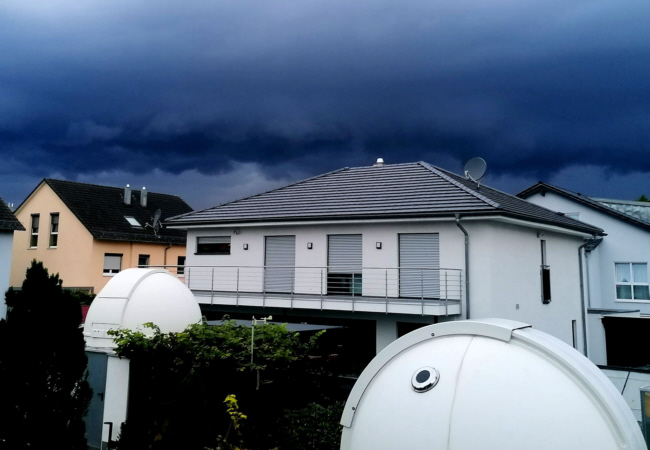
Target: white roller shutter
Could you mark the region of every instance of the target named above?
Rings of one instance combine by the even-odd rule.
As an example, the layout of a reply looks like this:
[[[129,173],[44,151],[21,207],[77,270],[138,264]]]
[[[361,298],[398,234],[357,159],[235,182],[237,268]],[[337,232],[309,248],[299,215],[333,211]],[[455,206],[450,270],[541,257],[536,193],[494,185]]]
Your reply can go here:
[[[348,274],[357,273],[361,273],[362,263],[362,235],[332,235],[328,236],[328,264],[330,273]]]
[[[400,297],[411,298],[440,298],[439,249],[439,233],[429,233],[427,234],[399,234]]]
[[[268,236],[266,239],[266,247],[264,288],[266,292],[289,293],[293,292],[295,284],[295,236]]]

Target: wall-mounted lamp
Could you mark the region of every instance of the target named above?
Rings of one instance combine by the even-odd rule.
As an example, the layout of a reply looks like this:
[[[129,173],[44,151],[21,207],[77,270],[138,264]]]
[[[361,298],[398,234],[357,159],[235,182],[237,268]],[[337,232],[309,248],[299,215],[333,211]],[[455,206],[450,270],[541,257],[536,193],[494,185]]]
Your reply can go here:
[[[237,228],[233,230],[233,234],[237,235],[240,234],[240,230]]]
[[[310,250],[313,248],[313,244],[312,242],[308,242],[307,245],[307,249],[311,249]]]
[[[382,242],[376,242],[376,247],[377,249],[381,249],[382,247]]]
[[[245,243],[243,245],[243,250],[248,250],[248,245],[249,244]]]

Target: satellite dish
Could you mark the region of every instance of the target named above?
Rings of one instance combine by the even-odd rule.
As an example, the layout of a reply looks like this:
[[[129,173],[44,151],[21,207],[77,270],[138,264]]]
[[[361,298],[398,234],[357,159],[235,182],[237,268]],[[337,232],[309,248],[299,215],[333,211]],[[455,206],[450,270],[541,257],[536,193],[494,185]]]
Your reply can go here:
[[[152,220],[153,224],[146,223],[144,228],[148,227],[153,229],[155,235],[159,238],[160,238],[159,234],[158,233],[160,229],[161,227],[162,229],[162,224],[160,223],[161,211],[160,209],[157,209]]]
[[[466,162],[464,169],[465,177],[477,183],[485,175],[487,164],[483,158],[479,157],[475,157]]]
[[[491,450],[604,449],[646,450],[646,446],[641,431],[631,410],[615,387],[593,363],[567,344],[526,324],[502,319],[447,322],[420,328],[395,341],[375,357],[358,379],[348,398],[341,420],[343,427],[341,450],[391,450],[395,449],[426,450],[476,449]]]
[[[161,209],[157,209],[154,215],[153,223],[153,227],[156,229],[159,224],[159,222],[161,214]]]

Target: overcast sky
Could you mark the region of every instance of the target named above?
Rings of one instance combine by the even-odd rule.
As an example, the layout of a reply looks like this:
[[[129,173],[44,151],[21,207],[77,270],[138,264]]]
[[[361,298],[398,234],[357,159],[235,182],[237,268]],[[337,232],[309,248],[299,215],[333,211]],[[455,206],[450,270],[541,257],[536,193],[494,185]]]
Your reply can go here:
[[[2,0],[0,6],[0,198],[19,205],[43,177],[120,186],[145,187],[151,191],[178,194],[198,210],[339,168],[369,165],[382,156],[388,164],[423,160],[460,174],[465,160],[480,155],[489,163],[485,183],[514,194],[541,179],[591,196],[631,199],[650,192],[650,2],[646,0],[410,0],[406,2],[379,0],[175,0],[46,0]]]

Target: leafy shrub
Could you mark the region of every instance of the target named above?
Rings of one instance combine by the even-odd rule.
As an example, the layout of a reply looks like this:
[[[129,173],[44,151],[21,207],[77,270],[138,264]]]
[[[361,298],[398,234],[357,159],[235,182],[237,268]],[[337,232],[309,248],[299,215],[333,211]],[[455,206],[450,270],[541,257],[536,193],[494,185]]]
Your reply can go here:
[[[284,415],[278,422],[275,446],[282,450],[301,450],[305,449],[322,450],[338,450],[340,446],[341,432],[342,428],[340,421],[344,405],[341,401],[328,406],[311,403],[307,407],[296,410],[285,410]]]

